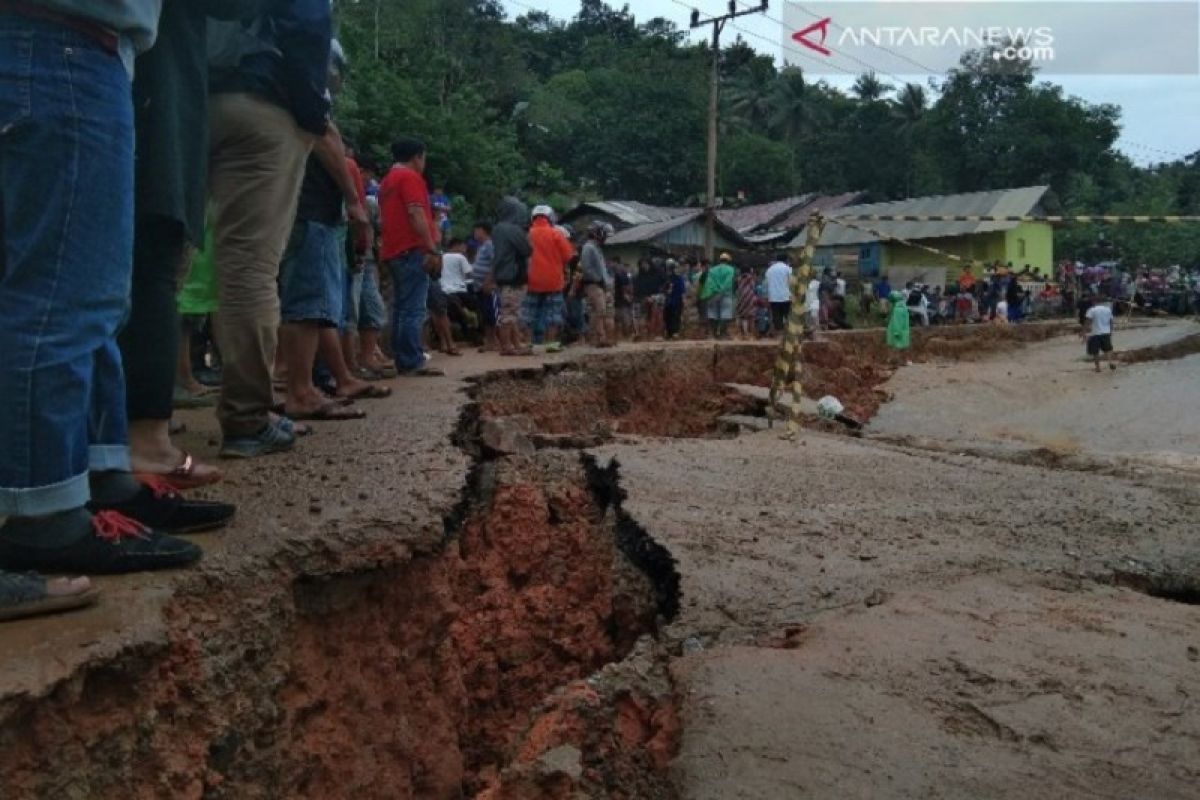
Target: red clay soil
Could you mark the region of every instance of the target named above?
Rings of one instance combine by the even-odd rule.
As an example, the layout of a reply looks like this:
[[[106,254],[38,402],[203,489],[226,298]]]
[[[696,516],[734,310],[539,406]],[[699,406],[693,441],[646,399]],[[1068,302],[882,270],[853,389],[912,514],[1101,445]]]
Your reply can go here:
[[[467,692],[468,709],[462,735],[468,789],[481,789],[511,760],[520,737],[534,720],[534,710],[556,688],[591,675],[605,665],[625,657],[639,635],[650,631],[654,616],[641,613],[653,607],[653,590],[646,578],[632,573],[616,545],[614,520],[598,506],[589,489],[583,467],[576,453],[546,451],[531,459],[511,458],[497,464],[494,486],[484,491],[487,500],[467,518],[460,535],[461,569],[456,580],[460,612],[451,629]]]
[[[596,357],[554,371],[513,373],[492,378],[479,385],[476,394],[483,417],[530,416],[541,432],[551,434],[590,434],[606,432],[688,438],[705,436],[717,430],[717,419],[724,414],[751,413],[754,402],[724,388],[723,383],[769,384],[776,349],[766,346],[732,346],[697,348]]]
[[[536,714],[536,718],[520,742],[515,760],[501,773],[490,774],[487,786],[475,800],[576,800],[583,797],[611,800],[655,800],[675,797],[667,776],[669,762],[678,753],[681,725],[675,699],[669,692],[653,695],[630,689],[614,689],[602,679],[595,687],[581,680],[557,692]]]
[[[404,567],[327,580],[281,584],[261,574],[257,586],[283,586],[283,595],[251,595],[244,586],[215,591],[200,602],[173,607],[169,621],[171,642],[164,652],[147,653],[146,662],[93,671],[82,685],[68,687],[28,709],[21,735],[4,737],[4,798],[215,798],[246,799],[332,797],[387,798],[459,798],[464,770],[457,739],[466,708],[458,657],[447,635],[456,610],[453,591],[454,560],[420,555]]]
[[[588,435],[614,433],[685,438],[703,437],[719,430],[718,419],[723,415],[753,413],[755,403],[723,386],[729,382],[769,387],[779,349],[771,343],[735,344],[595,357],[552,369],[499,374],[479,384],[475,393],[483,417],[529,416],[543,433]],[[815,400],[830,394],[842,402],[850,416],[865,422],[872,418],[887,398],[880,388],[903,362],[941,359],[968,360],[993,352],[1062,335],[1068,327],[1052,323],[1014,326],[959,326],[914,331],[912,349],[901,355],[887,349],[882,330],[839,332],[802,345],[802,383],[805,395]]]
[[[145,662],[91,671],[86,680],[28,707],[19,728],[9,727],[0,739],[5,764],[0,793],[4,798],[177,798],[199,800],[336,797],[389,800],[457,800],[480,783],[475,774],[486,767],[495,775],[513,758],[539,704],[558,687],[583,678],[628,652],[637,636],[654,627],[654,588],[618,551],[614,520],[593,501],[579,454],[551,450],[521,463],[500,462],[483,501],[468,514],[459,547],[414,556],[402,567],[297,582],[262,574],[170,608],[170,646],[145,655]]]

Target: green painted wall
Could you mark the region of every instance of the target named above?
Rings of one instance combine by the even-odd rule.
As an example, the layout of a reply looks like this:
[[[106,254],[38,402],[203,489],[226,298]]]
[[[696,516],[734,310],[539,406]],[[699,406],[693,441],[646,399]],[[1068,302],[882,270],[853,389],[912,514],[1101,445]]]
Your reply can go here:
[[[1053,228],[1047,223],[1021,223],[1016,229],[1007,232],[1006,241],[1009,257],[1004,259],[1005,263],[1011,261],[1017,269],[1022,269],[1027,263],[1047,277],[1054,275]]]
[[[1047,275],[1053,274],[1053,229],[1048,223],[1023,223],[1009,231],[937,239],[923,240],[924,244],[976,262],[978,266],[996,261],[1003,263],[1012,262],[1018,270],[1027,264]],[[912,246],[895,243],[883,243],[883,272],[892,267],[947,266],[957,270],[960,266],[951,260]]]

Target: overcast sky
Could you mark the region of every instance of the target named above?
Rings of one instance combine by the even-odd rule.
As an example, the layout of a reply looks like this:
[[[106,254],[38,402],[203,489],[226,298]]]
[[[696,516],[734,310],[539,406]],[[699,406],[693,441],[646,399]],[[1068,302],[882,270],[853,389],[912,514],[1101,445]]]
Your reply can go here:
[[[1052,81],[1063,86],[1067,93],[1079,96],[1092,103],[1112,103],[1122,107],[1123,134],[1118,147],[1137,163],[1147,164],[1200,150],[1200,76],[1128,77],[1110,77],[1046,76]],[[628,4],[640,22],[662,15],[686,29],[690,7],[697,7],[704,13],[722,13],[728,4],[720,0],[637,0]],[[737,24],[748,33],[726,29],[725,42],[740,34],[753,47],[780,60],[786,53],[782,50],[783,32],[779,23],[758,15],[741,18]],[[579,0],[502,0],[513,19],[533,8],[545,11],[558,18],[571,18],[579,9]],[[784,0],[773,0],[769,14],[776,20],[783,19]],[[929,76],[901,76],[905,80],[926,84]],[[827,79],[831,83],[845,88],[853,79]],[[609,0],[610,5],[620,7],[624,0]],[[1145,46],[1144,42],[1136,40],[1127,46]]]

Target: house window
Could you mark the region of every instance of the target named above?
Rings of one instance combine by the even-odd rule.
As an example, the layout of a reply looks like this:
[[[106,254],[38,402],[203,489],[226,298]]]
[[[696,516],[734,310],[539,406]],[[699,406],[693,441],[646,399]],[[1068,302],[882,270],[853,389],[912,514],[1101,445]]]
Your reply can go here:
[[[1023,239],[1018,239],[1018,257],[1022,259],[1027,258],[1027,249],[1026,240],[1022,238]]]

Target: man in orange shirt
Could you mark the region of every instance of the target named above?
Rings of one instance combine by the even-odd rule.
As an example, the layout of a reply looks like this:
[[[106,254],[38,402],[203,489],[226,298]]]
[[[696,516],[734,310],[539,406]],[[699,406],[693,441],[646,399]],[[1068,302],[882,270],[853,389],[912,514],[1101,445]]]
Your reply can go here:
[[[565,276],[567,265],[575,254],[575,249],[565,235],[552,224],[553,211],[549,206],[541,205],[534,208],[532,215],[533,220],[528,237],[532,248],[528,278],[528,292],[523,303],[522,316],[527,327],[532,331],[541,330],[548,354],[562,351],[559,332],[563,323]]]

